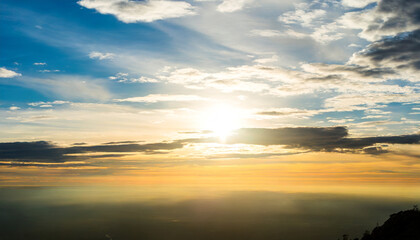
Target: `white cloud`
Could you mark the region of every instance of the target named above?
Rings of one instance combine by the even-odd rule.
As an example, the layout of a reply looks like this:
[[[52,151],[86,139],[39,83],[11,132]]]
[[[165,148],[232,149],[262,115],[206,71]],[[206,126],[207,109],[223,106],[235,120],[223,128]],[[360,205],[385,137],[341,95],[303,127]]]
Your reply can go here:
[[[325,16],[327,12],[325,10],[321,9],[309,9],[309,5],[304,3],[300,3],[302,4],[296,4],[296,10],[287,12],[278,17],[278,21],[282,22],[286,24],[297,24],[301,25],[305,27],[309,27],[313,26],[315,21]]]
[[[111,14],[121,21],[126,23],[145,22],[151,22],[164,19],[186,16],[195,14],[195,8],[188,3],[183,1],[148,0],[144,1],[116,0],[80,0],[77,4],[90,9],[96,9],[99,13],[106,14]]]
[[[377,2],[377,0],[342,0],[342,2],[341,2],[343,6],[357,8],[362,8],[366,6],[371,3]]]
[[[130,78],[128,73],[124,73],[120,72],[121,73],[118,73],[114,76],[110,76],[109,79],[114,80],[119,82],[128,83],[154,83],[159,82],[157,79],[153,78],[146,77],[142,76],[138,78]]]
[[[351,44],[349,44],[348,47],[352,47],[359,48],[362,46],[354,43]]]
[[[110,59],[114,57],[116,55],[112,53],[103,53],[95,51],[94,51],[90,53],[89,52],[89,57],[92,59],[97,59],[101,60]]]
[[[379,93],[372,93],[367,92],[363,93],[359,93],[347,94],[339,95],[335,97],[327,99],[325,102],[325,107],[329,108],[340,109],[346,109],[348,110],[357,109],[357,107],[365,107],[372,108],[376,107],[380,104],[387,104],[393,102],[398,102],[400,103],[417,101],[420,100],[420,96],[417,94],[400,94],[387,92]]]
[[[339,32],[338,30],[341,26],[336,23],[337,22],[331,22],[333,23],[326,24],[319,27],[315,29],[315,30],[310,36],[318,42],[326,44],[332,41],[338,40],[342,38],[343,38],[344,34]]]
[[[54,69],[55,70],[43,69],[45,70],[40,70],[37,72],[45,73],[56,72],[60,72],[60,70]]]
[[[295,10],[287,12],[279,16],[277,20],[290,27],[294,24],[306,28],[306,31],[312,31],[312,33],[301,33],[291,29],[290,29],[283,33],[291,37],[298,38],[312,37],[316,41],[325,44],[342,38],[344,34],[338,31],[342,26],[336,23],[336,17],[334,17],[334,12],[337,11],[336,6],[333,2],[326,2],[322,3],[318,1],[316,1],[309,3],[303,3],[295,4]]]
[[[115,99],[115,101],[120,102],[139,102],[150,103],[163,102],[184,101],[205,101],[209,99],[194,95],[178,95],[158,94],[151,94],[143,97],[136,97],[121,99]]]
[[[294,30],[290,29],[285,30],[287,31],[281,31],[269,29],[255,29],[251,31],[251,35],[265,37],[288,37],[299,38],[297,39],[308,37],[309,35],[304,33],[298,32]]]
[[[251,35],[253,35],[265,37],[276,37],[284,35],[279,31],[278,30],[266,29],[255,29],[251,31]]]
[[[43,107],[47,107],[45,106],[52,107],[54,105],[59,105],[68,104],[71,102],[67,101],[57,100],[56,101],[48,102],[36,102],[28,103],[28,105],[36,107],[36,106]]]
[[[154,83],[159,82],[157,79],[153,78],[145,77],[143,76],[139,78],[134,78],[130,79],[130,82],[147,83]]]
[[[277,55],[274,55],[270,58],[263,58],[255,59],[254,62],[260,64],[264,64],[276,62],[280,59],[279,58]]]
[[[17,73],[11,70],[9,70],[3,67],[0,67],[0,78],[10,78],[20,76],[22,75],[19,73]]]
[[[8,109],[12,111],[18,110],[21,108],[16,106],[12,106]]]
[[[40,66],[48,65],[44,62],[36,62],[34,63],[33,64],[33,65]]]
[[[218,72],[204,72],[200,70],[192,68],[186,68],[176,69],[169,73],[168,74],[159,76],[160,79],[171,83],[180,84],[188,88],[197,89],[214,88],[224,92],[240,91],[257,92],[269,91],[271,88],[268,82],[283,81],[293,81],[293,77],[289,75],[288,71],[283,69],[260,65],[251,65],[253,66],[243,65],[244,66],[230,67]]]
[[[240,10],[247,4],[253,1],[254,0],[225,0],[220,4],[218,5],[217,10],[220,12],[232,12]]]
[[[124,82],[128,81],[128,78],[129,74],[127,73],[120,72],[116,74],[117,75],[111,76],[109,78],[109,79],[118,81],[119,82]]]

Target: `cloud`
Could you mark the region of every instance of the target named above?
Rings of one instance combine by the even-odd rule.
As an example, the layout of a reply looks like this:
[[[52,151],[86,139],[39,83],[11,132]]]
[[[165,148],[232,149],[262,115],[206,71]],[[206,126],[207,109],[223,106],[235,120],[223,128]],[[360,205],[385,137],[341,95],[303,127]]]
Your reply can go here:
[[[38,72],[45,73],[55,72],[59,72],[61,71],[56,69],[52,70],[45,69],[43,70],[38,70]]]
[[[242,144],[265,145],[283,145],[287,148],[292,148],[305,149],[313,151],[340,152],[367,153],[376,154],[388,152],[381,146],[374,146],[377,144],[420,144],[420,134],[393,136],[382,136],[358,138],[350,138],[346,127],[297,127],[295,128],[277,128],[273,129],[265,128],[244,128],[236,130],[232,135],[227,137],[224,143],[229,144]],[[217,138],[198,138],[196,139],[185,139],[179,141],[185,143],[205,143],[218,142]],[[372,150],[375,147],[377,151]]]
[[[275,109],[270,109],[258,112],[256,113],[259,115],[271,117],[291,117],[302,118],[306,118],[310,116],[313,116],[323,111],[315,110],[298,109],[294,108],[273,108]]]
[[[126,23],[145,22],[151,22],[164,19],[181,17],[195,14],[195,8],[188,3],[183,1],[148,0],[144,1],[120,0],[81,0],[76,3],[82,6],[91,9],[95,9],[102,14],[110,14],[115,16],[119,20]]]
[[[342,2],[341,2],[343,6],[357,8],[362,8],[372,3],[377,2],[377,0],[342,0]]]
[[[0,78],[11,78],[19,76],[21,76],[21,74],[19,73],[17,73],[11,70],[9,70],[3,67],[0,67]]]
[[[60,105],[72,103],[68,101],[56,100],[57,101],[45,102],[36,102],[28,103],[28,105],[35,107],[53,107],[55,105]]]
[[[315,40],[321,43],[326,44],[332,41],[335,41],[343,38],[344,36],[345,35],[337,30],[341,27],[335,22],[331,22],[333,23],[325,24],[323,25],[315,29],[315,30],[310,36]]]
[[[136,97],[121,99],[115,99],[115,101],[120,102],[140,102],[151,103],[162,102],[183,101],[187,101],[185,102],[194,101],[207,101],[208,99],[199,96],[193,95],[178,95],[158,94],[152,94],[142,97]]]
[[[43,66],[48,65],[44,62],[36,62],[32,64],[38,66]]]
[[[343,127],[298,127],[294,128],[278,128],[274,129],[262,128],[245,128],[239,129],[230,136],[226,138],[224,144],[278,145],[282,145],[290,149],[302,149],[311,151],[344,152],[375,154],[385,153],[389,152],[384,144],[419,144],[420,140],[420,134],[393,136],[383,136],[356,138],[349,138],[347,128]],[[82,161],[99,158],[120,157],[131,153],[164,154],[169,151],[182,148],[188,144],[220,143],[219,139],[215,137],[180,139],[169,142],[147,143],[140,144],[133,141],[127,141],[113,142],[97,145],[82,145],[78,144],[67,147],[61,147],[46,141],[24,142],[12,142],[0,143],[0,160],[22,163],[62,163],[70,161]],[[215,155],[216,158],[259,157],[279,156],[299,153],[271,153],[265,154],[255,153],[229,153],[227,154]]]
[[[234,12],[240,10],[247,4],[253,1],[254,0],[223,0],[223,2],[217,6],[217,10],[220,12]]]
[[[301,152],[293,153],[295,152],[292,152],[288,153],[234,153],[220,154],[216,154],[208,156],[207,158],[212,159],[233,159],[240,158],[238,159],[257,158],[257,159],[268,158],[278,156],[287,156],[299,154],[307,152]]]
[[[368,67],[373,69],[384,68],[395,69],[395,71],[403,72],[401,77],[409,79],[413,81],[419,81],[418,77],[420,76],[418,72],[420,69],[420,30],[417,30],[411,33],[398,35],[392,38],[385,39],[372,43],[364,50],[353,55],[349,62],[358,65]]]
[[[218,72],[206,72],[193,68],[186,68],[176,69],[158,77],[163,81],[167,81],[171,83],[180,84],[188,88],[199,89],[210,88],[214,88],[224,92],[240,91],[257,92],[268,92],[271,88],[267,82],[284,81],[289,82],[294,80],[293,73],[290,71],[279,68],[257,64],[258,65],[245,65],[234,67],[230,67]]]
[[[137,83],[155,83],[160,81],[156,80],[158,79],[152,78],[142,76],[138,78],[132,78],[128,81],[130,82]]]
[[[129,77],[129,75],[128,73],[124,73],[120,72],[113,76],[110,76],[109,79],[114,80],[119,82],[128,83],[153,83],[160,82],[156,79],[143,76],[136,78]]]
[[[10,109],[8,110],[15,111],[20,109],[21,108],[16,106],[12,106],[8,108]]]
[[[311,64],[302,64],[301,66],[303,70],[309,73],[316,74],[311,77],[307,77],[306,79],[316,81],[316,80],[320,81],[327,80],[331,77],[338,79],[340,76],[346,79],[356,80],[359,79],[362,81],[366,82],[366,80],[373,81],[385,81],[387,78],[396,76],[395,71],[391,68],[380,67],[376,67],[372,68],[368,66],[352,65],[327,64],[321,63],[313,63]]]
[[[280,31],[271,29],[255,29],[251,31],[252,36],[253,35],[265,37],[276,37],[284,35]]]
[[[251,31],[251,35],[265,37],[269,38],[274,37],[290,37],[300,39],[305,38],[310,36],[310,35],[303,33],[295,31],[296,30],[289,29],[282,31],[275,30],[271,29],[255,29]]]
[[[61,162],[65,159],[64,155],[65,153],[62,148],[57,148],[52,144],[48,142],[44,141],[40,141],[36,142],[20,142],[0,143],[0,160],[10,160],[29,161],[52,162]]]
[[[115,55],[116,54],[110,53],[103,53],[95,51],[89,53],[89,57],[92,59],[100,59],[98,60],[112,59]]]
[[[238,130],[227,142],[232,143],[257,144],[260,145],[285,145],[294,148],[303,148],[318,151],[339,151],[343,149],[360,150],[378,143],[397,144],[417,144],[420,140],[420,135],[416,134],[412,135],[375,137],[357,138],[348,138],[348,130],[344,127],[325,127],[321,128],[305,127],[300,127],[298,128],[289,128],[267,129],[255,128]]]
[[[34,142],[16,142],[0,143],[0,160],[4,161],[25,162],[34,162],[51,163],[100,158],[122,156],[128,153],[138,152],[149,153],[166,153],[165,151],[184,147],[183,144],[179,142],[166,142],[142,144],[111,144],[109,143],[102,145],[60,147],[50,142],[44,141],[38,141]],[[88,153],[109,153],[107,152],[118,153],[123,153],[121,154],[82,155]]]
[[[278,60],[275,56],[273,58],[257,59],[253,61],[258,64],[252,65],[243,65],[232,67],[228,67],[217,72],[208,72],[193,68],[185,68],[173,69],[157,76],[160,81],[179,84],[187,88],[196,89],[202,89],[213,88],[223,92],[242,91],[258,93],[266,95],[282,96],[286,96],[308,94],[316,92],[334,92],[359,95],[380,94],[384,95],[402,94],[406,94],[405,99],[414,98],[417,90],[416,86],[401,86],[384,82],[399,78],[403,79],[408,76],[398,72],[399,70],[390,66],[372,66],[360,65],[349,63],[341,65],[340,64],[306,63],[301,65],[301,70],[287,69],[266,64]]]
[[[23,85],[24,87],[31,88],[44,93],[51,94],[63,99],[70,99],[93,100],[105,100],[110,98],[111,94],[106,87],[106,83],[104,83],[102,79],[93,79],[89,77],[84,76],[66,75],[53,75],[48,78],[38,78],[26,77],[20,78],[16,85]]]
[[[359,110],[376,107],[380,104],[386,104],[394,102],[402,103],[406,103],[415,102],[420,100],[420,96],[414,92],[408,94],[404,93],[384,92],[370,92],[368,91],[364,93],[361,92],[357,93],[351,93],[343,94],[333,97],[326,99],[324,103],[324,107],[340,110],[340,109],[349,111],[358,109],[358,107],[363,107]]]
[[[310,27],[315,25],[316,21],[325,16],[327,12],[325,10],[321,9],[312,9],[312,5],[310,4],[305,3],[301,3],[299,4],[295,4],[295,11],[290,11],[285,13],[278,17],[278,21],[289,25],[292,24],[296,24],[301,25],[305,27]]]
[[[381,0],[375,8],[362,11],[351,12],[347,13],[339,20],[341,23],[349,28],[358,29],[363,29],[359,36],[368,40],[373,41],[378,40],[385,36],[393,36],[399,33],[413,31],[420,28],[420,15],[418,14],[420,11],[420,2],[416,0]]]
[[[279,128],[275,129],[255,128],[246,128],[237,130],[226,142],[233,143],[253,144],[264,145],[277,145],[300,146],[309,146],[313,144],[324,144],[328,142],[337,141],[348,135],[346,128],[342,127],[314,128],[310,127],[305,127],[301,128]]]

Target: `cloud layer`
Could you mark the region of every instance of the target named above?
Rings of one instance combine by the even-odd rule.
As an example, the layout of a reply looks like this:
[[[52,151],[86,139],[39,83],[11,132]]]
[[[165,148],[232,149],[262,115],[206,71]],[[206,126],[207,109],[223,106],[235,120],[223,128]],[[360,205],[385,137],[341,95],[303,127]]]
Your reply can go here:
[[[83,160],[93,158],[115,157],[123,155],[121,154],[102,154],[94,156],[84,156],[79,154],[94,153],[131,153],[135,152],[152,153],[158,152],[163,153],[168,150],[172,150],[178,148],[182,148],[183,144],[176,142],[169,143],[165,142],[160,143],[138,144],[133,143],[111,144],[110,143],[101,145],[83,146],[60,147],[50,142],[42,141],[35,142],[20,142],[0,143],[0,160],[7,161],[32,162],[41,162],[50,163],[70,161]]]
[[[304,149],[314,151],[337,152],[346,152],[376,154],[387,153],[386,144],[419,144],[420,140],[420,134],[393,136],[384,136],[357,138],[352,138],[348,137],[348,130],[344,127],[325,127],[321,128],[307,127],[299,127],[297,128],[279,128],[275,129],[259,128],[247,128],[239,129],[226,139],[223,144],[277,145],[281,145],[291,149]],[[68,147],[61,147],[46,141],[28,142],[18,142],[0,143],[0,161],[25,162],[60,163],[61,162],[113,157],[120,157],[130,153],[166,154],[168,151],[182,148],[189,144],[221,143],[217,137],[204,137],[200,138],[181,139],[170,142],[149,143],[141,144],[130,141],[126,142],[113,142],[100,145],[83,145],[79,144]],[[263,155],[255,154],[254,157],[263,157]],[[269,155],[288,155],[275,153]]]

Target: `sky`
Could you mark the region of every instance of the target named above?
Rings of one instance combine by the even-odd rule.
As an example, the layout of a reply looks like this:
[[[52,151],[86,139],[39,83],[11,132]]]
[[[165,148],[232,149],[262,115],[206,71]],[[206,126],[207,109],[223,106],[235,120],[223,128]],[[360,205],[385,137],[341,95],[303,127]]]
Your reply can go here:
[[[0,5],[0,170],[0,186],[25,186],[124,185],[177,187],[184,186],[247,190],[350,193],[418,197],[420,178],[420,84],[420,3],[416,0],[320,0],[316,1],[232,0],[203,0],[177,1],[161,0],[131,1],[127,0],[23,1],[1,0]]]
[[[344,234],[359,238],[364,231],[384,222],[390,214],[419,204],[420,184],[420,2],[415,0],[118,0],[0,0],[0,239],[266,239],[339,239]]]

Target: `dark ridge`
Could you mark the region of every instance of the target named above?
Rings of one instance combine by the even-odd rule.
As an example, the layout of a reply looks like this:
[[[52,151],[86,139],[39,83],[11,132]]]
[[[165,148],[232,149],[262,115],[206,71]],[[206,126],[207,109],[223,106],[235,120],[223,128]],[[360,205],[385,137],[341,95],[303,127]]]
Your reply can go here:
[[[372,232],[366,231],[362,238],[360,240],[420,240],[420,212],[417,206],[414,206],[414,208],[410,210],[402,211],[392,214],[388,220],[381,226],[375,227]],[[348,240],[348,238],[345,234],[343,237],[344,240]],[[359,240],[358,237],[353,240]]]

